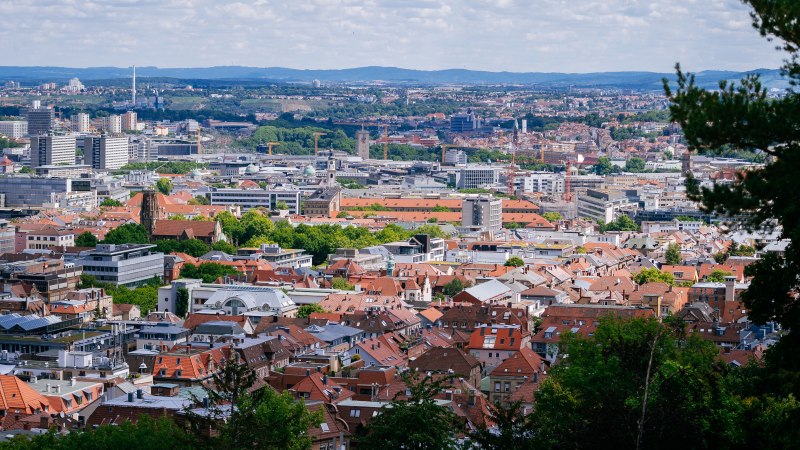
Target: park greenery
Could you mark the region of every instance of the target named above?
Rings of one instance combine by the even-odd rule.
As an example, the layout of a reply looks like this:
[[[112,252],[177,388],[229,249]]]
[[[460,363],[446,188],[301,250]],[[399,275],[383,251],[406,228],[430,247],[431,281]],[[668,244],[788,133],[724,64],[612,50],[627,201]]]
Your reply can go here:
[[[205,283],[211,283],[221,278],[232,277],[237,277],[240,273],[237,269],[232,266],[222,264],[215,262],[203,262],[197,265],[187,263],[181,268],[180,275],[183,278],[200,279]]]

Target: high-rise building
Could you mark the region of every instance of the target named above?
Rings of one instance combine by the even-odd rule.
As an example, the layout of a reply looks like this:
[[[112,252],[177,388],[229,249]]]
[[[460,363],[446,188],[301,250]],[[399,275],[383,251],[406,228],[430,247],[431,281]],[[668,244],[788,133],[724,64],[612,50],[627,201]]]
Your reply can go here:
[[[71,165],[75,164],[76,148],[76,141],[74,137],[49,134],[49,135],[31,136],[31,167],[34,168],[42,166],[59,165]]]
[[[88,136],[84,138],[84,163],[98,170],[111,170],[118,169],[127,164],[129,160],[128,139],[125,137],[113,137],[105,136]]]
[[[27,110],[28,134],[31,136],[43,135],[48,133],[53,128],[54,118],[54,111],[50,108],[34,108],[36,107]]]
[[[465,198],[462,204],[462,227],[476,229],[482,231],[500,231],[502,227],[502,200],[489,195],[485,196],[469,197]]]
[[[360,157],[365,160],[370,159],[370,145],[369,132],[365,130],[361,130],[356,132],[356,154]]]
[[[127,111],[122,117],[122,129],[127,131],[132,130],[137,130],[138,122],[137,113],[133,111]]]
[[[71,116],[71,120],[72,130],[76,132],[84,133],[90,131],[90,115],[87,113],[80,113]]]
[[[466,114],[452,115],[450,122],[450,132],[459,133],[471,132],[477,130],[482,127],[481,119],[469,110]]]
[[[103,126],[104,130],[108,133],[114,134],[118,134],[122,133],[122,120],[121,116],[117,115],[111,115],[103,119]]]
[[[15,139],[23,137],[28,134],[28,125],[26,121],[0,121],[0,135],[4,135],[10,138],[14,138]]]

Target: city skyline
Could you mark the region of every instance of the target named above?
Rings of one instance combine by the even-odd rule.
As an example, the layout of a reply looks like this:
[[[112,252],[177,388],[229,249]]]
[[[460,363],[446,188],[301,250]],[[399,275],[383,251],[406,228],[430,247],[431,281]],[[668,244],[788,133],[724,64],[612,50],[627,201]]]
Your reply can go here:
[[[778,67],[782,56],[751,27],[747,7],[736,0],[696,1],[692,0],[640,2],[627,0],[566,2],[558,0],[537,1],[532,5],[515,0],[433,1],[377,1],[367,2],[318,0],[302,4],[276,1],[238,2],[213,2],[205,0],[87,2],[38,1],[0,4],[0,14],[7,18],[7,25],[0,33],[0,39],[14,47],[28,49],[5,58],[3,65],[84,67],[112,66],[204,67],[226,65],[312,69],[337,69],[375,65],[425,70],[456,68],[493,71],[532,72],[670,71],[677,61],[689,70],[746,70]]]

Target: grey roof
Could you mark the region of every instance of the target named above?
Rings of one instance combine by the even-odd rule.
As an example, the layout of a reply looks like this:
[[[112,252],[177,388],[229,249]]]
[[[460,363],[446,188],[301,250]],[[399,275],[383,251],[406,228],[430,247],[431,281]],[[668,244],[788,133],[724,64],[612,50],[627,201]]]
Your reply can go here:
[[[102,406],[137,407],[142,408],[167,409],[175,411],[179,411],[191,406],[193,402],[189,399],[178,397],[156,396],[144,393],[142,399],[138,399],[135,394],[132,402],[128,402],[128,396],[126,395],[102,402]]]
[[[4,315],[0,315],[0,329],[8,330],[17,326],[27,331],[61,322],[61,319],[57,316],[49,316],[41,317],[35,314],[27,315],[23,316],[16,313]]]
[[[500,294],[504,294],[512,290],[497,279],[493,279],[469,288],[465,289],[466,292],[481,301],[486,301]]]
[[[210,321],[198,325],[195,329],[195,334],[210,334],[214,335],[233,334],[242,334],[246,333],[238,323],[226,321]]]
[[[203,260],[218,261],[229,261],[227,262],[234,261],[232,257],[226,253],[221,251],[211,251],[199,257],[199,259]]]
[[[322,326],[313,325],[306,328],[306,330],[322,341],[329,342],[346,337],[356,336],[363,333],[363,331],[359,329],[335,323],[329,323],[328,325]]]
[[[190,331],[185,328],[172,325],[166,326],[160,325],[156,325],[158,326],[145,327],[140,330],[140,333],[163,334],[177,334],[182,333]]]

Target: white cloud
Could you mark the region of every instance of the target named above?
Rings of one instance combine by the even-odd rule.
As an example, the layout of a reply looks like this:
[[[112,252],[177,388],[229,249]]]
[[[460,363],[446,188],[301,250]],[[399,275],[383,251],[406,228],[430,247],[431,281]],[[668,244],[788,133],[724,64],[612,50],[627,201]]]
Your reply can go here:
[[[747,8],[736,0],[308,0],[301,2],[294,0],[119,0],[99,1],[13,0],[0,3],[0,17],[5,18],[0,37],[6,48],[4,65],[116,66],[149,65],[164,67],[191,67],[227,64],[305,68],[343,68],[378,64],[420,69],[465,68],[498,71],[550,71],[583,72],[621,70],[670,71],[677,60],[690,70],[777,67],[783,57],[751,27]]]

